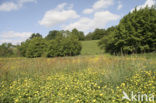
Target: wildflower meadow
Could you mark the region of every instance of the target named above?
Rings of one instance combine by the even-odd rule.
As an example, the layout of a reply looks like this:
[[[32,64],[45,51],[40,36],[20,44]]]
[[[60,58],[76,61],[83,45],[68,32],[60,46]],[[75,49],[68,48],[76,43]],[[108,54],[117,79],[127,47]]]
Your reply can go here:
[[[114,102],[117,103],[125,102],[127,103],[131,102],[131,97],[129,97],[130,100],[126,99],[122,99],[123,95],[123,90],[129,96],[132,91],[137,94],[133,101],[134,102],[154,102],[153,97],[151,96],[156,96],[155,92],[156,90],[155,85],[156,87],[156,73],[155,69],[156,65],[156,59],[148,54],[149,55],[142,55],[120,56],[101,55],[89,56],[84,56],[56,58],[36,58],[32,59],[26,58],[1,58],[0,61],[0,102],[3,103],[106,103],[110,103]],[[142,94],[147,94],[148,97],[141,98]]]

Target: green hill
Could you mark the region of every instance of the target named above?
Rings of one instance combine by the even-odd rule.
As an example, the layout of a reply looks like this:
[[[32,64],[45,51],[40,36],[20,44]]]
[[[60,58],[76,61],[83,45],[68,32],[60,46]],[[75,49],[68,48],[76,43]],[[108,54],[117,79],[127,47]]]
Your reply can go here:
[[[91,40],[87,41],[81,41],[82,45],[81,55],[93,55],[102,54],[103,53],[103,49],[102,51],[98,46],[98,41],[100,40]]]

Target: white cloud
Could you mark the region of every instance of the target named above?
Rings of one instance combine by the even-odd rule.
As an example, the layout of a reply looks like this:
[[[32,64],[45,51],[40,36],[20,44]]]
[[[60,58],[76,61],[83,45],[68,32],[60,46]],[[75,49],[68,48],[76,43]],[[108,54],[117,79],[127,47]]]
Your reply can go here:
[[[17,10],[19,7],[20,6],[12,2],[6,2],[0,5],[0,11],[6,11]]]
[[[146,0],[146,2],[142,5],[137,6],[136,9],[138,10],[142,8],[145,8],[146,6],[151,7],[154,5],[156,5],[156,1],[154,0]],[[132,12],[135,8],[134,8],[130,11]]]
[[[37,2],[37,0],[18,0],[20,2],[18,3],[24,4],[22,3],[33,2]]]
[[[17,0],[16,4],[15,2],[5,2],[1,4],[0,5],[0,11],[5,11],[10,12],[8,11],[16,10],[20,9],[23,5],[24,3],[33,2],[37,2],[37,0]]]
[[[108,11],[99,11],[101,12],[97,12],[95,13],[93,18],[89,18],[85,17],[80,19],[74,23],[72,23],[68,25],[63,27],[64,30],[72,30],[73,28],[77,28],[77,29],[82,31],[87,32],[90,30],[92,30],[96,28],[104,28],[108,22],[112,21],[117,20],[121,17],[120,16],[116,14],[114,14]]]
[[[59,4],[55,9],[60,9],[60,10],[64,9],[64,7],[68,4],[66,3],[61,3],[63,4]]]
[[[93,25],[91,24],[93,24],[92,20],[90,18],[84,17],[82,18],[76,22],[74,23],[72,23],[68,25],[63,27],[63,29],[68,30],[73,30],[71,29],[76,28],[82,31],[86,31],[90,29],[90,28],[94,28],[92,27]]]
[[[54,9],[50,10],[46,12],[42,19],[42,20],[39,21],[39,24],[44,26],[49,27],[62,23],[66,21],[66,20],[78,18],[80,16],[75,12],[77,11],[72,10],[72,5],[69,5],[69,6],[65,3],[59,5]]]
[[[31,36],[32,32],[17,32],[13,31],[10,31],[6,32],[2,32],[0,36],[0,43],[9,42],[13,43],[14,44],[20,43],[20,42],[24,41]]]
[[[120,10],[123,6],[119,0],[117,10]]]
[[[113,5],[114,1],[113,3],[113,0],[99,0],[93,4],[92,8],[88,9],[84,9],[83,12],[85,14],[90,14],[97,10],[107,8],[112,5]]]
[[[93,11],[93,9],[84,9],[83,12],[85,14],[91,14]]]
[[[93,8],[96,9],[106,8],[112,5],[113,5],[113,0],[98,0],[98,1],[94,3]]]

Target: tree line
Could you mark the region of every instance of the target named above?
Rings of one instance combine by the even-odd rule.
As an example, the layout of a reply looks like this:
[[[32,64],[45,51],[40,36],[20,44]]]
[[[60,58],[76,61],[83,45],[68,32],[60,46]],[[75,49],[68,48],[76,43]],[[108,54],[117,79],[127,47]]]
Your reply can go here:
[[[82,47],[81,48],[81,43],[79,42],[79,38],[76,36],[72,34],[63,34],[67,31],[50,31],[48,35],[44,38],[38,33],[34,34],[33,33],[31,37],[24,42],[20,43],[22,44],[17,46],[17,47],[20,52],[21,55],[25,57],[31,58],[44,56],[45,57],[68,56],[72,56],[79,55]]]
[[[35,57],[39,57],[43,56],[47,57],[64,56],[70,56],[79,55],[81,51],[82,47],[80,41],[87,40],[99,40],[98,44],[100,48],[104,50],[105,52],[113,54],[121,54],[121,53],[125,54],[140,53],[151,52],[156,51],[156,8],[154,7],[148,8],[150,7],[146,7],[139,10],[135,9],[133,12],[130,12],[121,19],[118,25],[110,27],[106,29],[102,29],[96,28],[93,32],[89,32],[86,36],[82,31],[78,31],[76,28],[71,31],[65,30],[67,31],[61,30],[55,30],[49,31],[48,35],[47,36],[43,38],[41,34],[37,33],[32,34],[27,40],[23,42],[19,45],[13,45],[10,43],[3,43],[0,47],[0,56],[9,56],[16,55],[14,56]]]

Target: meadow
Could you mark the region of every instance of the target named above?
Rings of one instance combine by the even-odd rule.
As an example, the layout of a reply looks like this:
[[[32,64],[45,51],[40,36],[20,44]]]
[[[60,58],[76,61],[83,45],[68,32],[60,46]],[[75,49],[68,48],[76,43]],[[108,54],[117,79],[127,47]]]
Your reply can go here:
[[[83,43],[82,55],[73,57],[38,58],[0,58],[0,103],[113,103],[111,102],[119,103],[123,102],[127,103],[132,102],[126,99],[122,100],[123,92],[130,93],[132,91],[136,93],[145,94],[143,93],[150,94],[156,96],[156,53],[144,54],[136,55],[118,56],[114,56],[107,54],[102,54],[96,44],[97,41],[85,41]],[[154,103],[151,99],[145,97],[143,101],[148,102],[152,101]],[[89,44],[86,43],[92,42],[94,46],[86,46]],[[137,99],[137,100],[133,102],[143,102]],[[85,48],[88,47],[89,49]]]
[[[98,45],[99,40],[90,40],[86,41],[81,41],[82,45],[81,55],[94,55],[103,54],[104,52],[104,51],[100,49],[97,45]]]

